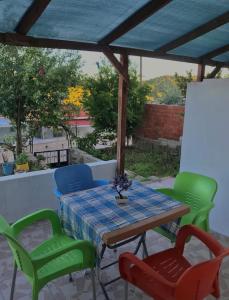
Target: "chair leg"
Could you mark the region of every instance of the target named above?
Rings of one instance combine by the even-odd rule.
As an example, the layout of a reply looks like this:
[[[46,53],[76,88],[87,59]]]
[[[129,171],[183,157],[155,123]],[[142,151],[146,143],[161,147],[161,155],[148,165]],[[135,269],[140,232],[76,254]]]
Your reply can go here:
[[[148,253],[147,247],[146,244],[145,235],[142,242],[143,250],[143,259],[149,256]]]
[[[73,278],[71,272],[69,275],[69,282],[73,282]]]
[[[10,300],[13,300],[14,294],[15,286],[17,271],[17,265],[15,261],[14,266],[14,268],[12,281],[11,290],[10,296]]]
[[[39,292],[36,285],[33,285],[32,296],[32,300],[38,300],[38,296]]]
[[[92,286],[93,296],[93,300],[96,300],[96,290],[95,277],[95,273],[94,269],[91,269],[91,276]]]
[[[128,300],[128,283],[126,280],[124,283],[124,296],[125,298],[123,299]]]

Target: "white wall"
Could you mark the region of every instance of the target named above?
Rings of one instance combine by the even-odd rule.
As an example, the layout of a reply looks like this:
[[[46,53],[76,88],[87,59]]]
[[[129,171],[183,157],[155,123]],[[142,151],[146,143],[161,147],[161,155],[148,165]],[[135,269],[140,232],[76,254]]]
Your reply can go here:
[[[13,222],[21,217],[39,209],[48,208],[57,209],[58,203],[53,193],[55,185],[53,177],[54,169],[50,169],[48,170],[38,171],[34,172],[18,174],[10,176],[0,177],[0,215],[3,215],[9,222]],[[113,179],[115,174],[116,166],[116,160],[112,160],[110,161],[102,161],[88,164],[92,169],[94,179]]]
[[[218,183],[218,191],[215,200],[215,207],[212,211],[210,218],[210,227],[214,230],[229,236],[229,138],[228,134],[229,126],[229,79],[208,79],[201,83],[192,83],[188,86],[185,113],[184,128],[182,144],[181,163],[181,171],[191,171],[207,175],[216,179]]]

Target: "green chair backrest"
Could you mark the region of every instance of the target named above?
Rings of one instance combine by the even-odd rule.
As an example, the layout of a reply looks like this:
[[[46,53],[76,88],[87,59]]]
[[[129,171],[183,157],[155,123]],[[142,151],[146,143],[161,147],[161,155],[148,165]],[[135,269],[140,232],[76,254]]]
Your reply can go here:
[[[25,249],[18,241],[16,238],[12,229],[5,219],[1,216],[0,217],[0,234],[1,234],[6,237],[6,238],[11,249],[14,257],[14,259],[19,269],[20,270],[27,275],[32,278],[34,275],[34,268],[29,254]]]
[[[212,203],[217,190],[217,182],[213,179],[209,177],[203,175],[187,172],[182,172],[177,175],[174,186],[174,191],[176,195],[179,199],[192,207],[192,211],[197,211]]]

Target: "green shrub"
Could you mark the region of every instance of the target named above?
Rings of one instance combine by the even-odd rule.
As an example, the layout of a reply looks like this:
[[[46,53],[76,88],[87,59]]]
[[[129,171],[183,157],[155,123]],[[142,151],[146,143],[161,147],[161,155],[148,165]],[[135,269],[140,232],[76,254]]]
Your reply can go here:
[[[16,160],[16,164],[18,164],[19,165],[28,163],[28,155],[24,152],[23,152],[17,156]]]

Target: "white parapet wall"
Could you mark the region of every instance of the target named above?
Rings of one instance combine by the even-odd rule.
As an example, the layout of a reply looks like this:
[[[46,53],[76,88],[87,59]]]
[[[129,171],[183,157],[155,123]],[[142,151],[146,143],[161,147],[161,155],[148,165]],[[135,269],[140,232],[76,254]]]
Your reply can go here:
[[[32,172],[12,175],[10,176],[0,177],[0,215],[3,215],[9,222],[13,222],[22,217],[36,210],[46,208],[58,209],[58,202],[54,195],[53,191],[55,187],[55,184],[53,176],[55,169],[45,170]],[[116,169],[117,160],[111,160],[109,161],[101,161],[93,163],[88,163],[92,170],[94,179],[106,179],[110,180],[114,177]]]
[[[208,79],[203,81],[189,84],[187,91],[187,97],[185,111],[184,129],[183,134],[181,157],[181,171],[189,171],[198,173],[212,177],[218,182],[218,190],[215,199],[215,206],[210,215],[210,225],[211,229],[218,232],[229,236],[229,147],[229,140],[228,136],[229,120],[229,78],[224,79]]]

